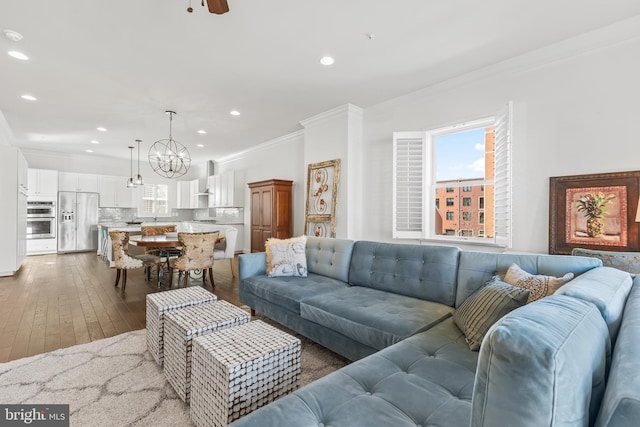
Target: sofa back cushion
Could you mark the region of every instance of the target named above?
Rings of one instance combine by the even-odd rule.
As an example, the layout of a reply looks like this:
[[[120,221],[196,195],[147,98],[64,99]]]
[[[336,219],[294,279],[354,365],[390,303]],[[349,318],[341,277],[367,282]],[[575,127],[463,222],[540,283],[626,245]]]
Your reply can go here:
[[[346,239],[307,237],[306,250],[308,272],[325,276],[346,282],[349,282],[349,271],[354,243],[354,241]]]
[[[595,250],[580,248],[574,248],[571,255],[578,256],[593,257],[601,259],[604,266],[607,266],[619,269],[630,273],[634,275],[636,274],[640,274],[640,252],[623,252],[611,251]]]
[[[589,270],[602,265],[601,260],[594,258],[553,255],[529,254],[518,254],[485,252],[464,251],[460,252],[460,260],[458,270],[458,276],[457,293],[454,306],[458,307],[475,291],[489,280],[497,273],[501,278],[505,277],[506,272],[513,262],[521,268],[531,274],[561,277],[570,272],[577,276]]]
[[[605,361],[611,350],[607,327],[596,307],[588,302],[560,295],[553,295],[524,306],[508,314],[496,323],[486,335],[480,350],[472,403],[472,427],[487,426],[581,426],[593,425],[604,393],[605,381]]]
[[[609,329],[611,341],[615,343],[627,298],[631,289],[632,283],[631,276],[626,272],[610,267],[601,267],[589,271],[560,288],[556,293],[557,294],[569,296],[591,302],[599,309]]]
[[[456,292],[456,280],[459,249],[454,247],[382,243],[365,241],[357,241],[354,246],[348,281],[351,285],[367,287],[454,306]]]

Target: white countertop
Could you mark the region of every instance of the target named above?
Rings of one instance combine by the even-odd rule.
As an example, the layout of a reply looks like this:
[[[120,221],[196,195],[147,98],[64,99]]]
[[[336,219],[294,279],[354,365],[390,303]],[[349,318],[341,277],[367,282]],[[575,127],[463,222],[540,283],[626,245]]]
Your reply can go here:
[[[175,222],[144,222],[140,224],[127,224],[124,222],[106,222],[97,224],[100,227],[106,228],[109,230],[117,229],[123,231],[140,231],[142,226],[153,226],[176,225],[178,231],[192,232],[211,231],[221,230],[231,226],[231,224],[202,222],[194,221],[179,221]]]

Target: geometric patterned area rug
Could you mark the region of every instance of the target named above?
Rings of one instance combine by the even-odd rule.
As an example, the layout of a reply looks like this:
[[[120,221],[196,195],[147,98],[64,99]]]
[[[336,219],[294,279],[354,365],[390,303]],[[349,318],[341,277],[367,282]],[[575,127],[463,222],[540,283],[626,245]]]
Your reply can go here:
[[[139,330],[104,339],[18,360],[0,364],[0,404],[20,403],[37,404],[70,404],[70,426],[191,426],[188,407],[176,394],[146,348],[145,330]],[[346,359],[297,334],[293,334],[302,340],[302,362],[301,387],[350,363]]]

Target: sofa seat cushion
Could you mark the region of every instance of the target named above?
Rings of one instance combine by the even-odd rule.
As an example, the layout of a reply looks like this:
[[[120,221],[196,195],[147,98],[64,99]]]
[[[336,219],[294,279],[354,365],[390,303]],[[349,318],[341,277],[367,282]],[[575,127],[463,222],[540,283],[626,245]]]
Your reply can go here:
[[[255,276],[244,279],[242,285],[245,291],[278,306],[300,314],[300,301],[306,298],[341,289],[346,288],[348,285],[342,281],[311,273],[305,278],[299,277],[277,277]]]
[[[452,315],[453,308],[445,305],[397,294],[364,287],[353,286],[347,288],[325,293],[308,298],[301,302],[300,311],[301,317],[336,331],[363,344],[378,349],[384,348],[418,332],[425,330]]]
[[[464,336],[449,318],[430,329],[347,366],[234,422],[233,427],[251,426],[270,427],[293,426],[299,427],[336,426],[362,427],[381,426],[408,427],[423,426],[468,426],[470,422],[471,400],[478,352],[471,352],[467,347]]]

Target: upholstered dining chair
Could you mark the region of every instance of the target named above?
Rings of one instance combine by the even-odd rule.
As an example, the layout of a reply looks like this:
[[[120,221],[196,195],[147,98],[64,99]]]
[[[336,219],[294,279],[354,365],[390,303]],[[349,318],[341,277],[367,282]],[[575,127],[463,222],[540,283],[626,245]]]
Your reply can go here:
[[[195,270],[202,270],[203,285],[206,283],[206,270],[208,270],[212,288],[215,287],[212,268],[214,260],[213,256],[215,244],[219,234],[218,232],[190,233],[178,232],[178,238],[182,247],[182,256],[169,260],[169,288],[172,284],[173,272],[174,268],[184,274],[183,287],[187,287],[189,272]]]
[[[238,233],[238,231],[235,227],[228,226],[224,231],[224,238],[221,242],[216,244],[214,248],[214,260],[225,259],[229,259],[232,277],[236,277],[233,261],[234,261],[235,251]]]
[[[152,267],[155,266],[158,276],[161,262],[160,258],[154,255],[149,254],[145,254],[133,256],[128,254],[127,247],[129,240],[129,233],[122,231],[116,230],[108,232],[112,242],[114,257],[114,262],[116,270],[115,288],[119,283],[122,274],[122,291],[125,291],[127,279],[127,270],[137,268],[145,268],[145,276],[149,281]]]
[[[170,232],[176,232],[176,225],[161,225],[157,226],[141,226],[141,236],[160,236]],[[145,254],[149,254],[158,255],[161,251],[157,248],[153,248],[147,247],[145,250]],[[167,253],[173,252],[175,251],[167,251]]]

